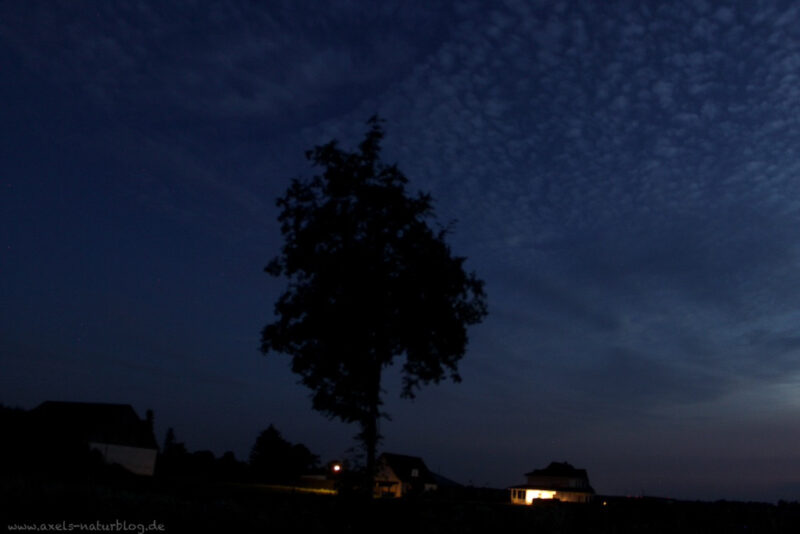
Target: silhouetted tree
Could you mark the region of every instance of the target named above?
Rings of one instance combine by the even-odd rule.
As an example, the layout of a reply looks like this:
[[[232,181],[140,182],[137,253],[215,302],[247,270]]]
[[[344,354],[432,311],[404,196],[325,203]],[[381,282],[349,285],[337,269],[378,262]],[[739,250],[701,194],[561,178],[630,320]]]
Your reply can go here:
[[[237,460],[232,451],[226,451],[216,462],[216,477],[218,480],[243,482],[249,479],[250,469],[247,463]]]
[[[428,223],[434,216],[430,194],[409,195],[405,188],[408,180],[396,166],[382,163],[379,156],[384,132],[379,118],[373,117],[363,141],[356,152],[346,152],[333,141],[305,153],[310,162],[324,171],[307,181],[293,180],[285,195],[277,200],[284,243],[280,253],[265,269],[270,275],[288,277],[288,288],[275,303],[276,321],[263,328],[261,350],[283,352],[292,356],[292,369],[312,391],[313,409],[361,426],[359,437],[365,448],[368,477],[373,477],[380,416],[382,370],[404,354],[402,397],[414,397],[414,388],[449,377],[458,383],[457,365],[467,346],[466,326],[480,322],[487,313],[482,281],[462,268],[466,258],[454,256],[445,241],[447,229],[433,230]]]
[[[220,458],[216,458],[212,451],[204,450],[189,452],[185,444],[176,440],[174,429],[170,427],[166,433],[162,450],[159,454],[156,467],[156,475],[161,477],[199,481],[225,481],[244,482],[250,479],[250,470],[248,464],[237,460],[231,451],[225,452]]]
[[[145,424],[151,433],[152,432],[154,431],[154,413],[152,409],[147,409],[146,414]]]
[[[166,433],[164,443],[162,450],[164,453],[172,447],[176,442],[174,431],[173,427],[169,427]]]
[[[189,460],[189,464],[192,475],[199,478],[208,479],[216,478],[216,459],[212,451],[208,450],[202,450],[191,453]]]
[[[159,476],[183,476],[190,475],[192,471],[192,457],[188,451],[184,443],[176,441],[175,434],[173,428],[169,427],[166,433],[163,449],[158,456],[156,469]]]
[[[301,444],[293,444],[283,438],[280,432],[271,424],[267,429],[261,432],[257,438],[250,455],[250,465],[254,476],[259,480],[274,482],[285,482],[294,480],[317,465],[318,457],[310,452],[308,448]]]

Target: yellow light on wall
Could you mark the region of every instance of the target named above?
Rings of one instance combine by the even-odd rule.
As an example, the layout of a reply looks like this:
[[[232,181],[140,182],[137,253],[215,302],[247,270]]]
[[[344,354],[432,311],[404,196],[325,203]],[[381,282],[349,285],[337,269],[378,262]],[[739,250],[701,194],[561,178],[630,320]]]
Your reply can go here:
[[[535,499],[554,499],[556,492],[554,491],[527,489],[525,496],[525,500],[527,504],[531,504]]]

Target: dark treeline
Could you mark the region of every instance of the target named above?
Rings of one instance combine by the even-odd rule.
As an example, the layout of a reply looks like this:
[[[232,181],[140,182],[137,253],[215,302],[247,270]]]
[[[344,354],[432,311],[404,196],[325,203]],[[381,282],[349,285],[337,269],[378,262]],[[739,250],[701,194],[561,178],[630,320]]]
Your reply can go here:
[[[267,429],[261,432],[252,448],[248,462],[236,459],[234,452],[228,451],[217,458],[209,449],[189,452],[184,443],[177,441],[173,429],[168,429],[156,466],[156,475],[163,477],[200,478],[211,480],[243,482],[284,483],[293,482],[303,475],[314,472],[318,467],[318,456],[312,454],[305,445],[292,443],[283,438],[280,433],[272,424]]]
[[[118,465],[108,465],[99,451],[93,449],[74,421],[43,419],[34,412],[0,405],[0,428],[4,437],[0,442],[0,471],[7,476],[33,476],[75,479],[106,477],[123,477],[131,475]],[[184,443],[177,440],[174,430],[170,427],[159,449],[155,466],[155,477],[166,479],[191,479],[206,481],[265,483],[287,483],[297,480],[303,475],[319,471],[319,458],[304,445],[286,440],[272,424],[257,436],[248,461],[237,459],[232,451],[227,451],[218,457],[210,450],[190,451]],[[152,435],[154,414],[148,410],[146,421],[141,421],[142,431]]]

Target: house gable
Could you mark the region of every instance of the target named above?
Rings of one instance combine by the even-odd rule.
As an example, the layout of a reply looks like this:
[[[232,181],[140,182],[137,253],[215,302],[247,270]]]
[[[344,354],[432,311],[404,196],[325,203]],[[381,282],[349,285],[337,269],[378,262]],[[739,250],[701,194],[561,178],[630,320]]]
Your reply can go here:
[[[559,500],[569,502],[589,502],[594,494],[594,490],[589,483],[588,475],[585,469],[577,469],[565,462],[552,462],[547,468],[539,469],[526,473],[527,484],[510,488],[512,504],[532,504],[534,500],[547,499]]]
[[[418,457],[391,453],[383,453],[378,460],[375,483],[376,487],[375,492],[377,496],[388,496],[399,497],[434,490],[438,487],[435,476],[429,470],[422,459]]]

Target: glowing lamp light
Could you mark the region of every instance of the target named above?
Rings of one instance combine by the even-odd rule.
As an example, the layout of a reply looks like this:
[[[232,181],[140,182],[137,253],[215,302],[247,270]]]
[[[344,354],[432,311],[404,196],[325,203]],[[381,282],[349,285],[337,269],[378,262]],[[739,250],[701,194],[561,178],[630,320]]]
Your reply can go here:
[[[340,464],[336,463],[338,464],[333,464],[332,469],[332,470],[334,473],[338,473],[340,472],[342,468],[341,464]]]
[[[536,499],[553,499],[556,493],[555,491],[539,490],[530,490],[526,490],[525,499],[526,503],[530,504]]]

